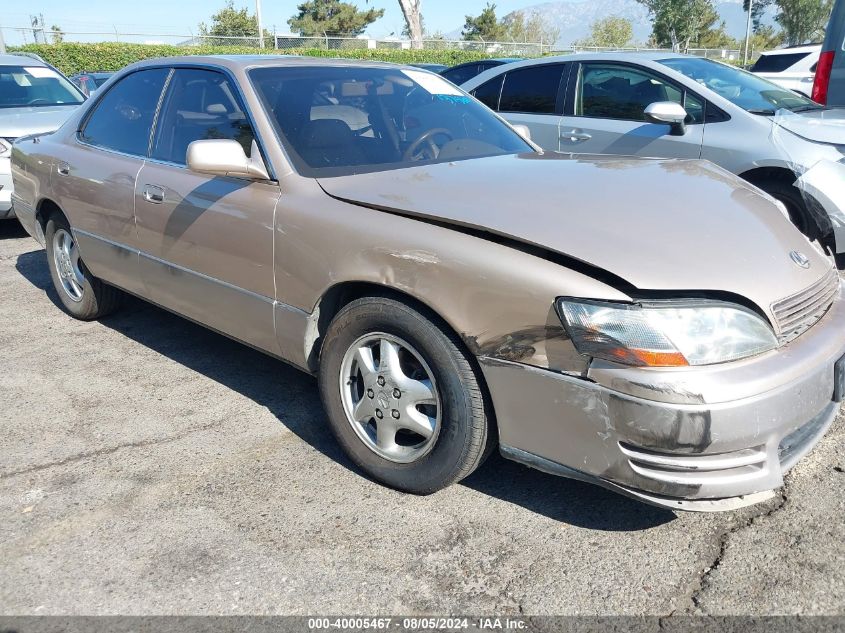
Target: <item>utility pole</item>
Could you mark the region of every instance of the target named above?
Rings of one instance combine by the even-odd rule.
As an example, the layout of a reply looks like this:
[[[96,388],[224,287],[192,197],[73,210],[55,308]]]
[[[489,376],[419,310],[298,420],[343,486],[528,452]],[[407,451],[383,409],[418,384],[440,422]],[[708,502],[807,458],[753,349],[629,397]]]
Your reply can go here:
[[[0,54],[6,54],[6,48],[3,33],[3,29],[1,24],[0,27]]]
[[[747,67],[749,58],[749,50],[751,34],[751,20],[753,4],[753,0],[749,0],[746,30],[745,46],[744,57],[744,66]]]
[[[259,47],[263,49],[264,47],[263,26],[261,6],[261,0],[256,0],[256,14],[258,30],[259,40]]]

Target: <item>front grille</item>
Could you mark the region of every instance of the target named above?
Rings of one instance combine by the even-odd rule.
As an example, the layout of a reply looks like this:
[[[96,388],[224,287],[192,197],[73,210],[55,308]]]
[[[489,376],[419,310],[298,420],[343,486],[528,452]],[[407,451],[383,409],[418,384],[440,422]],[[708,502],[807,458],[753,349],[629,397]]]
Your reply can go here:
[[[836,269],[832,268],[824,277],[809,287],[791,296],[774,303],[772,309],[777,324],[779,343],[784,344],[790,342],[805,332],[821,319],[833,303],[839,288],[840,280]]]

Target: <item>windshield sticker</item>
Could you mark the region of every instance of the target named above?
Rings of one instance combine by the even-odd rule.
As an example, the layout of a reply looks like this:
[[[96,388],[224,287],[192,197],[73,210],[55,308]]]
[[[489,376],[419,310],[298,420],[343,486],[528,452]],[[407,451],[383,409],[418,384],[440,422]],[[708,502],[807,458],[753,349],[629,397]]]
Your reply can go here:
[[[464,97],[462,92],[448,81],[439,76],[422,71],[408,70],[403,70],[402,72],[429,93],[433,95],[449,95],[459,97]]]
[[[463,95],[450,95],[438,94],[433,96],[439,101],[444,101],[450,103],[456,103],[465,104],[471,101],[470,97]]]
[[[58,76],[55,71],[49,68],[45,67],[25,67],[24,70],[30,75],[36,78],[42,79],[47,78],[57,78]]]

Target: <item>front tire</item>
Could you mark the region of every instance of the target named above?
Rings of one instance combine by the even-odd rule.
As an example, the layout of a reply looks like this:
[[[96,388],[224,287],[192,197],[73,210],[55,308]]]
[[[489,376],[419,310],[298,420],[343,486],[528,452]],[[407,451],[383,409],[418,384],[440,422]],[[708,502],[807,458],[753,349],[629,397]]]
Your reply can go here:
[[[396,300],[379,297],[357,299],[344,307],[331,322],[322,347],[319,376],[321,396],[333,431],[343,449],[360,468],[375,479],[393,488],[417,494],[432,493],[466,477],[481,464],[493,442],[484,395],[471,362],[457,340],[419,312]]]
[[[45,237],[48,265],[54,286],[65,309],[72,316],[81,320],[93,320],[113,312],[119,305],[122,298],[121,291],[104,283],[92,275],[81,258],[76,240],[66,219],[59,215],[54,215],[47,221]]]
[[[808,208],[807,202],[799,189],[793,185],[783,181],[773,179],[754,184],[786,206],[791,222],[806,236],[811,240],[820,240],[823,236],[819,224]]]

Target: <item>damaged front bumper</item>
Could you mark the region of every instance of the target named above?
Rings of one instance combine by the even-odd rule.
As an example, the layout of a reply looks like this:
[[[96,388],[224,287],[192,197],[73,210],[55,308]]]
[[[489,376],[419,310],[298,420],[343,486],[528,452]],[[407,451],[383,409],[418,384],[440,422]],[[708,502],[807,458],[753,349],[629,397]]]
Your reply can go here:
[[[830,222],[836,253],[845,253],[845,164],[828,160],[822,160],[806,171],[797,179],[795,186],[806,196],[820,205]]]
[[[765,500],[783,483],[783,475],[820,440],[839,412],[839,403],[834,401],[836,363],[845,355],[845,299],[841,284],[839,296],[823,319],[796,340],[772,352],[741,361],[697,368],[645,369],[594,362],[585,379],[511,362],[489,358],[479,358],[496,410],[502,453],[507,457],[547,472],[595,483],[659,506],[685,510],[727,510]]]

